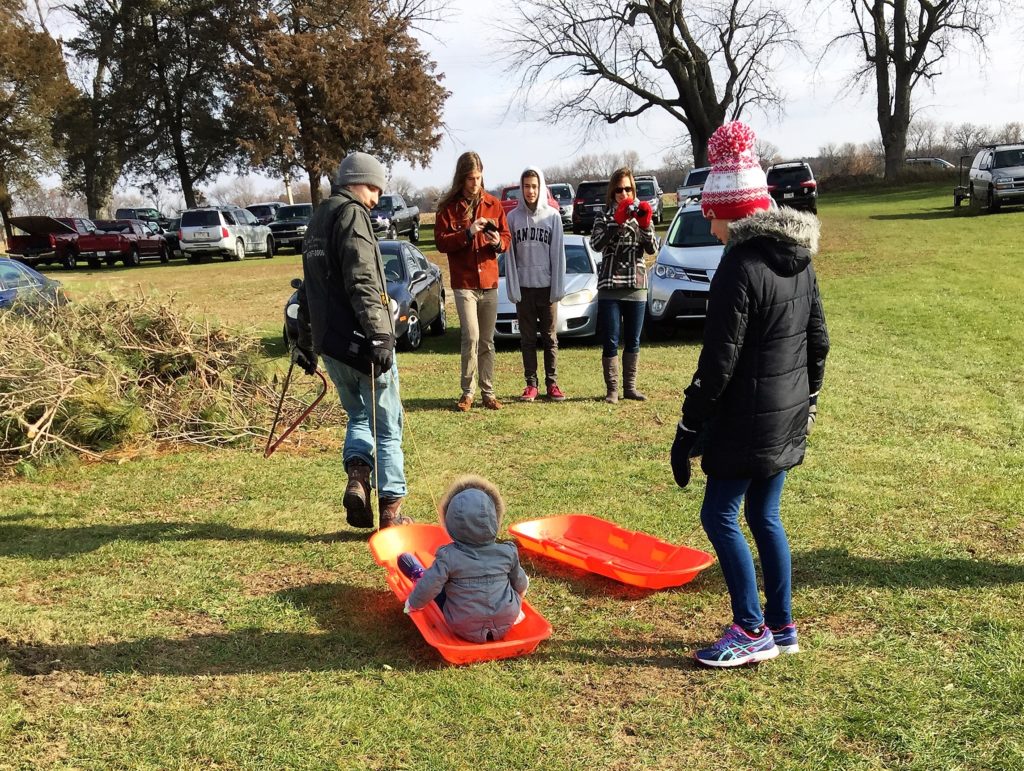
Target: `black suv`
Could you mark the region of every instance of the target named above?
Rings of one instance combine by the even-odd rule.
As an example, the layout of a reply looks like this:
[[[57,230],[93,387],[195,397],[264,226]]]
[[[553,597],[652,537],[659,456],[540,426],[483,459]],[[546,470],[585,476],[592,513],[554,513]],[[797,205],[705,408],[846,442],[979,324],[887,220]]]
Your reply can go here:
[[[767,172],[767,185],[771,196],[778,204],[796,209],[802,209],[817,214],[817,185],[810,166],[805,162],[788,162],[771,165]]]
[[[607,207],[607,195],[609,180],[601,181],[585,181],[580,183],[576,191],[576,196],[573,202],[572,225],[573,233],[580,234],[590,233],[597,215],[603,212]]]
[[[309,203],[281,206],[276,211],[275,219],[268,224],[273,235],[276,248],[287,247],[301,253],[304,236],[309,222],[313,214],[313,205]]]

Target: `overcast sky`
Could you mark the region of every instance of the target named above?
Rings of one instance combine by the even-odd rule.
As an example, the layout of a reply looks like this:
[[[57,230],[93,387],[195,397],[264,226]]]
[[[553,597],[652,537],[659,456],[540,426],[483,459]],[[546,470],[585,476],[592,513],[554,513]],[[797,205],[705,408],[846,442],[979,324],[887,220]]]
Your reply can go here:
[[[581,152],[637,151],[645,167],[660,168],[663,156],[685,136],[684,126],[662,112],[653,109],[632,123],[607,127],[600,135],[584,138],[575,126],[547,126],[535,121],[524,122],[518,113],[505,114],[515,95],[516,79],[505,72],[498,56],[499,41],[492,20],[506,17],[509,5],[477,0],[452,0],[446,23],[433,25],[434,39],[421,35],[421,42],[445,77],[444,84],[451,92],[443,116],[449,130],[427,170],[396,163],[392,173],[410,179],[416,187],[449,184],[457,157],[466,150],[475,150],[483,157],[487,187],[517,180],[522,169],[529,164],[549,167],[566,163]],[[787,159],[814,155],[826,143],[867,142],[878,138],[873,92],[843,96],[845,79],[857,63],[852,51],[833,54],[815,73],[815,62],[831,34],[828,18],[810,18],[806,12],[799,20],[810,60],[791,54],[777,65],[777,79],[787,97],[781,120],[754,113],[744,117],[760,136],[776,145]],[[1011,121],[1024,121],[1024,63],[1019,42],[1020,22],[1011,27],[1001,23],[989,46],[989,66],[983,67],[976,47],[953,54],[942,63],[943,74],[934,81],[934,94],[923,83],[915,91],[915,107],[925,116],[939,122],[999,125]]]

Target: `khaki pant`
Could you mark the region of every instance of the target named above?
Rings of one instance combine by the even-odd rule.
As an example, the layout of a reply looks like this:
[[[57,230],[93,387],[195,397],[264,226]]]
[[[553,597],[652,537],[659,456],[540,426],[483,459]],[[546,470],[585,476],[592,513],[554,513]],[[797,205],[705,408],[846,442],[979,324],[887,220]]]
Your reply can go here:
[[[557,303],[550,303],[550,287],[535,288],[521,287],[521,300],[516,306],[521,338],[521,347],[526,385],[538,386],[537,361],[537,337],[539,332],[544,351],[545,385],[550,386],[557,383],[557,370],[556,365],[558,345],[556,332],[557,320]]]
[[[454,289],[455,301],[461,327],[461,386],[463,395],[474,396],[478,377],[482,395],[494,397],[493,378],[495,355],[494,335],[497,312],[497,289]]]

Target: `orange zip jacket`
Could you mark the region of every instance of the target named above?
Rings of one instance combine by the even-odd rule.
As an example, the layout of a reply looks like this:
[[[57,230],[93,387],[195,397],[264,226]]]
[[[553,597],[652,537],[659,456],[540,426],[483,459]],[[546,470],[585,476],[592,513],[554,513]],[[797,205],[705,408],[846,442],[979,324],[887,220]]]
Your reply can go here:
[[[460,198],[438,213],[435,226],[435,240],[438,250],[448,256],[452,289],[496,289],[498,284],[498,270],[497,255],[509,249],[511,237],[504,210],[497,198],[484,191],[475,213],[468,212],[466,202]],[[499,229],[500,247],[493,247],[486,242],[482,231],[470,240],[467,233],[470,224],[479,217],[484,217],[494,222]]]

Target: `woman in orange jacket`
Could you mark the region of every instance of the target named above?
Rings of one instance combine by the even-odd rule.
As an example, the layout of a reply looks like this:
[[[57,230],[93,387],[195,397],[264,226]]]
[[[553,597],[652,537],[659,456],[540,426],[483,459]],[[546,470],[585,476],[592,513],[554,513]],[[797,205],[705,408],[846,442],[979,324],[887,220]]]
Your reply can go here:
[[[435,239],[438,250],[448,256],[451,284],[460,321],[461,335],[461,396],[456,406],[461,412],[471,409],[478,378],[484,406],[495,411],[503,406],[494,396],[493,379],[495,351],[494,334],[497,313],[498,255],[510,248],[511,238],[504,211],[498,199],[486,192],[483,183],[481,159],[477,153],[471,151],[462,154],[458,160],[451,188],[440,202],[435,227]]]

